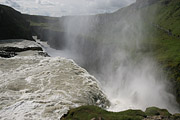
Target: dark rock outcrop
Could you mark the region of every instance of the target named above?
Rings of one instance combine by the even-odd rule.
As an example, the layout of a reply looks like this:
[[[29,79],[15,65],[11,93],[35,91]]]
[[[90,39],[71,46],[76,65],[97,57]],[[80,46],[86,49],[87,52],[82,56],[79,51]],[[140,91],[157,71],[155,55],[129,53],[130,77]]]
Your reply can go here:
[[[29,51],[29,50],[34,51],[43,51],[41,47],[29,47],[25,48],[11,47],[0,47],[0,57],[6,58],[10,58],[15,56],[19,54],[16,53],[20,52]],[[48,54],[43,52],[41,52],[37,53],[41,56],[48,57],[50,56]]]
[[[9,58],[13,57],[17,55],[15,52],[10,52],[0,51],[0,57],[5,58]]]
[[[11,39],[7,40],[1,40],[0,43],[0,57],[5,58],[10,58],[20,54],[23,52],[28,52],[33,51],[32,54],[36,54],[35,53],[38,55],[48,57],[48,54],[44,53],[43,50],[39,44],[33,41],[26,40],[20,39],[22,40],[16,39]]]
[[[0,47],[0,51],[11,52],[21,52],[30,50],[37,51],[43,51],[41,47],[29,47],[25,48],[11,47]]]
[[[31,22],[31,27],[32,35],[36,36],[42,41],[47,41],[49,45],[53,48],[58,49],[63,49],[65,47],[66,41],[66,34],[63,30],[63,22],[62,24],[63,19],[62,18],[52,17],[43,16],[27,15],[23,15],[24,17],[27,21]]]
[[[49,53],[43,52],[38,52],[38,55],[46,57],[50,57],[51,56],[47,54]]]

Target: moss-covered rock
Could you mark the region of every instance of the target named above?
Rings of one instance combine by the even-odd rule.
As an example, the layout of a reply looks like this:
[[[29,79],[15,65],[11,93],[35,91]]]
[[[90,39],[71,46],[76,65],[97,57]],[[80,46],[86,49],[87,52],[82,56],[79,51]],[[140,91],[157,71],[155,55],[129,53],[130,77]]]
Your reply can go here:
[[[162,109],[155,107],[151,107],[147,108],[145,112],[147,116],[154,116],[158,115],[167,116],[171,116],[171,115],[166,109]]]
[[[139,110],[129,110],[121,112],[116,113],[114,112],[109,112],[102,109],[98,107],[94,106],[82,106],[78,108],[72,109],[65,115],[60,119],[63,120],[141,120],[146,117],[146,115],[143,111]]]
[[[175,114],[171,117],[175,120],[179,120],[180,118],[180,114],[178,112],[177,114]]]

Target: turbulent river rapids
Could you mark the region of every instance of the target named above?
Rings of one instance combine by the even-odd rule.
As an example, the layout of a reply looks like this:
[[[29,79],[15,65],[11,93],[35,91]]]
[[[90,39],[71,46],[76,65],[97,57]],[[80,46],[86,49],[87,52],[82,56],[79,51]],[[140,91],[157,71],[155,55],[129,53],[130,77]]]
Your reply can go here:
[[[109,102],[99,86],[97,80],[92,76],[84,69],[78,66],[74,61],[63,58],[55,57],[53,58],[40,56],[37,51],[27,51],[19,53],[16,57],[10,58],[0,58],[0,114],[0,119],[9,120],[18,120],[31,119],[35,120],[40,119],[44,120],[45,119],[49,120],[51,119],[55,120],[60,118],[64,114],[71,108],[77,107],[83,105],[97,105],[106,108],[109,104]],[[25,40],[10,40],[9,43],[1,43],[0,47],[16,47],[20,48],[35,47],[40,47],[37,43]]]
[[[93,67],[89,67],[89,71],[95,76],[90,75],[87,71],[79,66],[80,65],[84,66],[85,64],[71,50],[57,50],[53,49],[45,42],[36,41],[38,42],[23,40],[9,40],[0,44],[0,47],[21,48],[26,48],[41,47],[52,57],[45,57],[39,54],[38,51],[29,51],[19,52],[17,56],[10,58],[0,58],[0,119],[9,120],[16,119],[14,120],[27,119],[58,119],[70,109],[83,105],[96,105],[104,108],[110,111],[120,111],[128,109],[144,109],[150,106],[156,106],[167,109],[171,112],[177,112],[174,96],[166,91],[166,84],[160,80],[162,79],[154,68],[157,67],[155,63],[149,61],[149,59],[142,59],[139,64],[133,64],[129,57],[126,56],[122,57],[125,51],[122,51],[121,55],[121,59],[117,58],[119,60],[118,67],[114,69],[114,60],[108,64],[104,66],[103,71],[99,72],[95,72],[91,71]],[[77,61],[78,66],[73,60]]]

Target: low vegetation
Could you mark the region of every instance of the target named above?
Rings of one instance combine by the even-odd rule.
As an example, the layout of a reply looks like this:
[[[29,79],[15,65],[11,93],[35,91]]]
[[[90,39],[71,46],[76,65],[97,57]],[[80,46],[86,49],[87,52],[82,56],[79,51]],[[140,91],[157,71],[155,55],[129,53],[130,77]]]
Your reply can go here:
[[[173,114],[175,115],[170,114],[167,110],[163,109],[161,109],[154,107],[147,108],[145,112],[144,112],[140,110],[128,110],[121,112],[109,112],[98,107],[94,106],[81,106],[81,107],[73,109],[72,109],[60,119],[63,120],[144,120],[154,120],[156,117],[158,120],[162,119],[167,120],[176,120],[180,119],[180,115],[178,114]]]

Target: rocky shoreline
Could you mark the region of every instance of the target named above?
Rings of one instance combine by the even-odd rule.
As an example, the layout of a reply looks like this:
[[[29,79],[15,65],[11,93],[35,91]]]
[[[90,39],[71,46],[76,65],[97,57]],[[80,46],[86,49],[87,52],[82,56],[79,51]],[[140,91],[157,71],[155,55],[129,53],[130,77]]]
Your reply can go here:
[[[30,51],[43,52],[43,50],[40,45],[39,45],[33,41],[22,39],[10,39],[8,40],[1,40],[0,43],[0,57],[9,58],[13,57],[17,55],[22,52]]]

